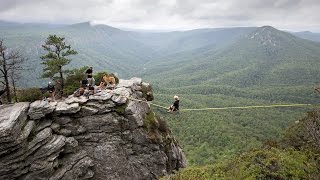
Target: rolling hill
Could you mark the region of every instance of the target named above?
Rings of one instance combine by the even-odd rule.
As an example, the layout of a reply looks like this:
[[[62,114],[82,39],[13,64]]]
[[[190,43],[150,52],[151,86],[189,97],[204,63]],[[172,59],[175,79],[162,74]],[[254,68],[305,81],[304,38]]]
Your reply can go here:
[[[222,28],[204,29],[185,31],[178,32],[158,33],[139,33],[133,32],[132,35],[136,40],[141,42],[152,48],[157,51],[154,54],[158,61],[160,61],[167,56],[178,54],[182,54],[186,52],[191,51],[198,50],[205,47],[216,48],[224,45],[231,44],[236,39],[241,36],[251,31],[256,28],[248,27],[242,28]]]
[[[48,27],[44,25],[22,25],[0,27],[0,37],[4,39],[7,46],[11,48],[20,49],[20,51],[25,53],[25,56],[29,59],[28,64],[32,67],[40,67],[35,69],[35,72],[26,72],[24,76],[30,79],[34,79],[34,81],[26,81],[29,79],[25,79],[19,83],[22,86],[33,86],[38,85],[42,81],[39,78],[42,72],[42,68],[40,64],[40,56],[45,53],[41,48],[49,34],[54,34],[65,37],[67,42],[70,43],[73,48],[79,52],[78,56],[71,57],[73,60],[69,67],[79,67],[87,65],[93,65],[96,71],[110,71],[119,73],[125,77],[130,76],[136,69],[140,67],[140,64],[150,58],[151,49],[141,43],[131,39],[127,33],[118,29],[103,25],[104,26],[92,26],[88,23],[82,23],[73,25],[58,27]]]
[[[212,29],[197,30],[182,32],[156,33],[141,33],[125,31],[105,25],[92,25],[88,22],[70,25],[65,25],[29,24],[24,24],[4,22],[0,22],[0,38],[4,39],[7,46],[16,49],[20,49],[29,60],[27,64],[31,67],[37,67],[34,72],[24,72],[24,78],[18,84],[23,87],[38,86],[44,81],[39,78],[41,74],[42,70],[39,57],[44,53],[41,47],[50,33],[65,37],[67,42],[80,54],[70,58],[74,59],[67,68],[78,67],[88,65],[93,65],[96,71],[106,71],[118,73],[122,78],[130,77],[138,74],[143,69],[146,64],[152,64],[155,62],[163,61],[168,55],[183,54],[190,51],[198,51],[199,48],[208,47],[217,49],[222,45],[230,43],[240,36],[250,31],[255,28]],[[34,81],[27,81],[32,78]]]
[[[232,85],[239,87],[247,87],[259,85],[277,85],[281,84],[286,85],[313,84],[318,82],[319,76],[317,68],[320,65],[319,56],[320,43],[316,43],[298,38],[288,33],[277,30],[271,27],[266,26],[257,29],[239,39],[234,43],[217,51],[213,48],[208,47],[196,50],[198,52],[185,52],[184,56],[189,57],[182,61],[176,57],[168,57],[169,61],[160,62],[156,65],[151,65],[147,68],[150,70],[144,73],[149,76],[160,77],[153,72],[157,71],[167,74],[169,78],[173,78],[182,81],[187,74],[192,80],[191,84],[198,80],[203,84],[203,80],[209,81],[213,83]]]
[[[318,68],[320,65],[320,43],[310,41],[298,38],[288,33],[267,26],[257,29],[240,38],[235,42],[228,46],[222,48],[218,51],[213,48],[203,48],[183,55],[184,58],[174,56],[168,57],[169,61],[165,61],[150,65],[144,73],[144,75],[157,84],[161,84],[162,89],[172,88],[177,92],[188,92],[192,89],[198,93],[210,91],[214,93],[221,93],[229,95],[240,93],[242,96],[249,97],[251,93],[253,97],[257,96],[256,90],[267,92],[274,90],[276,93],[288,91],[287,93],[291,95],[290,89],[298,88],[300,94],[303,87],[310,89],[315,85],[319,83],[320,75]],[[296,95],[296,101],[305,101],[306,98],[311,101],[314,97],[312,94],[306,95],[308,93],[304,90],[305,96]],[[232,86],[233,94],[229,94],[225,89],[230,89]],[[277,100],[286,100],[285,96]],[[287,95],[287,99],[295,99]],[[167,77],[164,83],[162,77]],[[224,88],[225,93],[220,91]],[[265,99],[270,99],[270,97],[265,97]]]
[[[303,32],[299,32],[291,33],[298,37],[305,39],[307,39],[313,41],[320,42],[320,33],[315,33],[308,31],[301,31]]]
[[[304,40],[267,26],[259,28],[250,27],[246,28],[227,28],[203,29],[180,32],[148,33],[125,31],[105,25],[92,25],[88,22],[70,25],[24,24],[5,22],[0,22],[0,38],[4,39],[6,44],[9,48],[18,49],[29,59],[28,64],[32,67],[38,67],[35,72],[25,72],[26,79],[20,81],[21,87],[36,85],[41,82],[40,76],[42,71],[39,56],[44,53],[41,46],[49,34],[56,34],[64,38],[80,53],[72,58],[73,60],[69,67],[78,67],[93,64],[96,71],[107,71],[116,72],[123,78],[139,75],[154,79],[164,76],[174,77],[174,82],[183,80],[187,74],[191,79],[182,83],[188,85],[208,82],[239,87],[247,87],[277,84],[292,85],[294,80],[295,85],[318,83],[319,76],[318,69],[319,43]],[[302,35],[311,33],[295,33]],[[28,78],[35,80],[28,82]]]

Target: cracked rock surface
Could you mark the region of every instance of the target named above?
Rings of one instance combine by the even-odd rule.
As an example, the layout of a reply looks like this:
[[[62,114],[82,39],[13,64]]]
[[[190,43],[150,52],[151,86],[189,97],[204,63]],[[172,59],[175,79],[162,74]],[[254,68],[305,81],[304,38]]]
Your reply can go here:
[[[36,101],[32,103],[18,103],[11,105],[0,105],[0,179],[10,180],[15,179],[27,180],[31,179],[46,180],[57,180],[97,179],[101,180],[114,179],[157,179],[162,176],[167,175],[186,166],[186,160],[182,150],[163,119],[155,116],[147,102],[153,99],[152,87],[138,78],[133,78],[129,80],[121,80],[114,90],[104,90],[86,98],[70,96],[66,99],[55,102]],[[131,98],[139,99],[139,102]]]

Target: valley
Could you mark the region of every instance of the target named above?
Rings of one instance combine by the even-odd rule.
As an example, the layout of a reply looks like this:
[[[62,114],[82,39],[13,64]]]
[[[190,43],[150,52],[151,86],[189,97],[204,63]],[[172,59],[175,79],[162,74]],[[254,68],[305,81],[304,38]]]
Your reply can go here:
[[[174,95],[179,95],[181,102],[181,109],[193,108],[222,107],[299,103],[306,104],[319,104],[320,95],[314,92],[313,87],[320,83],[320,52],[319,33],[290,33],[278,30],[270,26],[254,27],[203,29],[178,32],[165,32],[161,33],[125,31],[104,25],[98,25],[92,26],[89,22],[70,25],[51,26],[35,24],[6,24],[2,22],[0,26],[0,36],[6,43],[7,47],[18,49],[29,59],[25,66],[34,71],[25,71],[19,83],[19,87],[40,87],[46,84],[47,80],[40,78],[42,71],[40,56],[44,53],[41,47],[49,33],[65,37],[67,42],[80,53],[73,57],[68,69],[77,68],[88,65],[92,65],[95,72],[104,71],[116,73],[121,78],[128,78],[134,76],[142,77],[144,81],[152,84],[155,94],[154,103],[164,106],[169,106],[172,101]],[[267,141],[271,139],[280,139],[283,135],[284,130],[298,120],[304,117],[306,113],[317,106],[306,107],[234,110],[180,112],[176,114],[168,114],[164,109],[152,107],[159,115],[165,117],[185,150],[190,165],[195,166],[213,164],[231,159],[240,154],[251,149],[260,147]]]

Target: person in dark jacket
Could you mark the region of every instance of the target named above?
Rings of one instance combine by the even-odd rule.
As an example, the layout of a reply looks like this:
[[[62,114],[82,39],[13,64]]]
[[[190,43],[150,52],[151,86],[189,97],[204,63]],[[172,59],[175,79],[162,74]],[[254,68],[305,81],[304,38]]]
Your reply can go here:
[[[95,84],[95,79],[93,77],[93,67],[91,66],[85,71],[87,72],[85,72],[87,76],[88,86],[94,86]]]
[[[55,100],[55,88],[54,84],[50,81],[48,83],[47,90],[51,95],[51,101],[54,102]]]
[[[179,98],[176,94],[174,97],[174,101],[172,105],[169,107],[168,112],[172,112],[180,110],[179,109]]]

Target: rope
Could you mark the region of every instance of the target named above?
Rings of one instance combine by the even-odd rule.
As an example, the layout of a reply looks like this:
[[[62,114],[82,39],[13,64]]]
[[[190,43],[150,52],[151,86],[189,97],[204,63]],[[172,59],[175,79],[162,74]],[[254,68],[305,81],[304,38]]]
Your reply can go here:
[[[150,103],[151,105],[162,108],[167,109],[169,108],[167,107],[166,107],[152,103]]]
[[[310,106],[313,104],[277,104],[275,105],[269,105],[253,106],[249,106],[233,107],[229,107],[213,108],[208,108],[192,109],[182,109],[179,111],[195,111],[212,110],[219,110],[236,109],[245,109],[262,108],[266,108],[283,107],[297,107],[306,106]]]
[[[166,109],[168,109],[168,108],[157,104],[153,103],[143,100],[136,99],[131,97],[122,96],[122,97],[126,97],[127,98],[135,101],[144,102],[154,106]]]
[[[284,107],[299,107],[308,106],[312,106],[312,104],[276,104],[274,105],[268,105],[250,106],[245,106],[233,107],[229,107],[211,108],[207,108],[189,109],[181,109],[178,111],[197,111],[214,110],[219,110],[236,109],[245,109],[262,108],[267,108]],[[131,100],[148,103],[148,104],[165,109],[168,109],[168,107],[163,106],[143,100],[137,99],[132,97],[126,96],[121,95],[122,94],[112,93],[118,95],[119,95],[119,96],[127,98]]]

